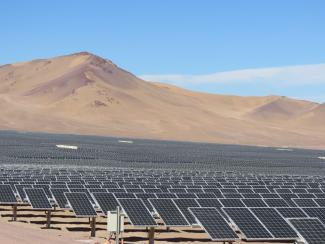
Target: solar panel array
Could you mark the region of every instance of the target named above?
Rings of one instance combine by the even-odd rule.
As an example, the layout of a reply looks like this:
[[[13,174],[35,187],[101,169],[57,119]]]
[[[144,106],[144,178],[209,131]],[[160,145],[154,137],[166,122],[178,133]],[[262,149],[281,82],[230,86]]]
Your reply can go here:
[[[273,148],[261,148],[203,144],[185,144],[173,142],[159,142],[140,140],[132,145],[119,145],[115,139],[85,138],[56,137],[51,142],[43,135],[13,135],[0,133],[0,203],[14,204],[29,201],[33,207],[45,207],[50,208],[49,203],[53,199],[59,208],[73,210],[78,217],[87,217],[115,210],[117,205],[121,205],[133,223],[150,226],[156,224],[151,213],[156,211],[166,226],[181,226],[199,224],[212,236],[216,236],[209,218],[222,218],[229,227],[236,225],[249,238],[265,239],[269,240],[297,238],[286,223],[292,218],[304,219],[317,218],[323,225],[325,221],[325,171],[322,163],[316,158],[324,152],[296,149],[292,152],[277,151]],[[77,151],[59,150],[54,146],[59,139],[74,142],[81,147]],[[199,209],[216,209],[209,210],[210,216],[205,215]],[[236,219],[231,212],[235,210],[240,212]],[[145,218],[141,219],[140,213],[145,213]],[[244,214],[249,213],[250,222]],[[192,208],[196,209],[197,216],[193,213]],[[122,206],[121,202],[127,202]],[[137,202],[141,202],[137,208]]]
[[[35,209],[51,209],[50,199],[54,199],[59,208],[73,210],[78,217],[97,216],[95,207],[104,214],[115,209],[124,198],[133,199],[136,203],[139,199],[147,210],[148,222],[142,222],[141,225],[153,225],[151,212],[155,211],[159,214],[166,226],[182,226],[197,224],[197,220],[189,208],[216,208],[223,218],[237,225],[248,239],[285,239],[296,238],[292,231],[288,237],[288,229],[283,227],[289,218],[316,218],[325,224],[324,208],[325,198],[325,178],[318,176],[265,175],[243,174],[232,172],[178,171],[143,169],[106,168],[99,170],[95,169],[71,168],[6,166],[0,169],[0,203],[17,203],[17,195],[22,202],[27,199]],[[247,220],[246,214],[238,214],[244,219],[233,219],[227,211],[236,211],[228,209],[235,209],[249,213],[252,221]],[[78,201],[74,201],[72,195],[81,194],[87,204],[78,205]],[[263,208],[267,213],[271,212],[272,216],[265,217],[259,211]],[[285,232],[274,231],[279,228]],[[264,221],[274,219],[271,223]],[[71,195],[69,202],[67,195]],[[176,215],[171,215],[172,211]]]

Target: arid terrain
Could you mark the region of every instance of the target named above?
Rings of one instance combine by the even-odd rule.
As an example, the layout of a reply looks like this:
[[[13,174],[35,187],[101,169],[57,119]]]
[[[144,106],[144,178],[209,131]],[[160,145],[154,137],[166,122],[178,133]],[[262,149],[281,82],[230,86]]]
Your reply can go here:
[[[194,92],[169,85],[144,81],[115,65],[110,61],[86,52],[69,55],[20,63],[0,66],[0,129],[7,130],[32,131],[79,134],[89,134],[110,136],[210,142],[270,146],[283,146],[313,148],[325,148],[325,104],[319,104],[307,101],[296,100],[281,96],[245,97],[210,94]]]

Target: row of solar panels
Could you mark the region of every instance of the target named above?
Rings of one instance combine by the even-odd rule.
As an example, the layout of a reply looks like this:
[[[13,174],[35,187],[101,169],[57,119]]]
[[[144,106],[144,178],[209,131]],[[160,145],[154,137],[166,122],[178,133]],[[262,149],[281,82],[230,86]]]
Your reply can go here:
[[[164,193],[160,192],[156,193],[136,193],[112,192],[116,198],[139,198],[143,199],[154,198],[175,198],[198,199],[210,198],[221,206],[226,207],[292,207],[325,207],[325,198],[302,198],[304,195],[299,198],[294,194],[263,194],[259,195],[259,198],[252,198],[257,195],[246,195],[248,198],[242,198],[242,195],[238,196],[233,194],[226,194],[218,197],[213,193],[182,194],[182,193],[177,194],[173,193]],[[95,193],[103,192],[104,193],[109,191],[109,189],[102,189],[70,188],[50,188],[46,185],[15,185],[16,195],[19,195],[20,199],[26,198],[24,188],[42,188],[48,198],[53,198],[59,201],[64,198],[64,192],[84,192],[93,203],[94,201],[92,195]],[[0,191],[12,191],[11,185],[0,185]],[[7,196],[3,193],[0,197],[0,202],[5,202],[1,198]],[[62,204],[59,203],[59,206],[63,208]]]
[[[6,168],[0,167],[0,177],[4,176],[5,177],[9,175],[16,176],[26,175],[32,177],[39,178],[43,176],[48,177],[50,174],[52,178],[61,177],[65,177],[76,178],[81,177],[91,179],[91,177],[99,177],[104,178],[108,176],[115,178],[122,177],[128,178],[147,177],[158,177],[162,179],[170,180],[170,179],[187,181],[196,180],[206,180],[213,179],[222,182],[226,179],[231,180],[254,180],[252,181],[263,180],[267,182],[272,182],[273,180],[291,182],[321,182],[324,180],[324,176],[276,175],[266,175],[260,174],[256,175],[252,174],[232,173],[212,171],[183,171],[180,169],[176,172],[169,170],[156,170],[146,169],[139,172],[136,168],[128,169],[123,169],[119,171],[105,168],[101,169],[95,168],[91,170],[79,170],[72,168],[68,168],[64,171],[56,170],[50,168],[41,170],[41,167],[35,167],[31,170],[23,167],[18,167],[21,169],[13,170],[11,166]]]
[[[273,192],[282,193],[303,193],[307,194],[318,193],[325,193],[325,186],[312,187],[308,186],[275,185],[269,186],[261,184],[257,185],[251,185],[225,184],[221,184],[223,185],[213,183],[207,184],[198,184],[176,183],[170,183],[161,182],[157,183],[147,182],[140,182],[130,181],[126,182],[98,181],[88,181],[86,182],[81,180],[69,181],[50,181],[40,180],[15,179],[11,180],[5,181],[0,181],[0,184],[40,184],[69,186],[80,185],[91,188],[91,187],[108,188],[123,188],[127,189],[140,188],[160,188],[167,189],[165,188],[177,189],[181,190],[184,189],[184,191],[190,189],[201,191],[205,189],[214,188],[221,189],[225,193],[255,193],[256,190],[260,190],[256,193],[265,193]]]
[[[5,178],[1,177],[0,182],[6,183],[11,182],[28,182],[33,183],[56,184],[85,184],[90,185],[94,184],[103,185],[110,185],[118,187],[122,187],[127,186],[131,187],[134,185],[149,185],[147,184],[162,186],[160,185],[172,186],[170,185],[180,188],[199,188],[212,186],[220,188],[262,188],[273,189],[278,188],[291,189],[316,189],[320,188],[325,189],[325,183],[305,183],[297,182],[295,183],[279,181],[269,182],[260,181],[256,182],[252,181],[242,181],[228,180],[224,182],[220,182],[214,179],[210,180],[191,181],[173,180],[166,180],[157,178],[153,179],[143,178],[133,179],[122,177],[122,176],[118,179],[107,177],[102,180],[99,176],[96,180],[92,179],[74,178],[68,177],[63,179],[49,178],[31,178],[22,174],[21,176],[12,176]]]
[[[189,169],[185,169],[179,168],[176,173],[168,169],[158,168],[141,168],[137,167],[133,169],[127,168],[116,167],[102,168],[94,167],[92,168],[79,166],[77,165],[73,166],[47,165],[43,167],[43,165],[11,164],[2,164],[0,170],[5,170],[13,172],[26,172],[24,171],[33,172],[40,172],[47,173],[49,172],[66,174],[71,173],[71,174],[90,173],[108,173],[106,172],[129,174],[137,174],[146,172],[155,173],[162,173],[165,175],[171,175],[169,174],[186,176],[190,174],[201,175],[227,175],[233,177],[239,175],[244,175],[251,178],[254,174],[225,169],[221,170],[216,169],[212,172],[208,170]],[[284,173],[275,177],[280,178],[310,178],[310,175],[296,175]],[[270,177],[270,174],[265,173],[263,174],[260,173],[259,176],[266,177]]]
[[[202,186],[202,185],[170,184],[172,183],[166,184],[162,183],[158,184],[147,182],[127,182],[118,183],[114,182],[100,182],[94,181],[85,183],[81,181],[66,182],[62,181],[46,181],[24,180],[20,180],[4,181],[0,181],[0,184],[8,184],[12,185],[17,184],[43,184],[50,185],[54,187],[59,186],[77,188],[77,187],[88,188],[112,188],[135,189],[160,188],[161,189],[170,189],[174,191],[183,192],[193,192],[197,193],[202,192],[207,189],[219,189],[221,193],[248,193],[252,194],[257,193],[282,193],[305,194],[321,194],[325,193],[325,188],[316,187],[312,188],[301,186],[294,188],[289,187],[285,186],[266,186],[262,185],[252,186],[240,186],[236,185],[232,186],[225,185],[221,186],[213,184]]]
[[[10,184],[11,186],[28,185],[42,186],[45,185],[52,188],[70,188],[105,189],[109,189],[116,192],[145,193],[143,192],[149,193],[153,192],[158,193],[158,192],[181,193],[213,193],[218,196],[222,196],[224,194],[238,194],[239,197],[241,194],[249,196],[251,195],[255,198],[259,198],[259,194],[267,194],[271,193],[280,194],[296,194],[296,197],[307,198],[321,198],[325,197],[325,189],[319,188],[269,188],[263,187],[237,188],[229,188],[225,187],[221,188],[215,186],[197,187],[190,186],[166,185],[140,184],[127,185],[119,186],[112,184],[83,184],[79,182],[72,183],[52,182],[48,183],[42,182],[26,182],[24,181],[20,182],[15,181],[11,182],[0,182],[3,184]]]
[[[272,240],[276,239],[283,240],[292,240],[298,238],[297,234],[289,225],[285,218],[302,218],[304,219],[313,217],[325,224],[325,208],[279,208],[255,207],[251,208],[239,207],[223,207],[214,199],[199,199],[200,201],[193,199],[147,199],[150,204],[163,221],[166,226],[187,226],[199,223],[208,233],[213,240],[233,240],[235,234],[229,226],[229,220],[236,225],[248,240]],[[149,210],[141,199],[132,198],[116,199],[114,195],[109,193],[95,193],[94,196],[98,205],[104,214],[110,211],[114,211],[118,205],[122,207],[132,224],[136,226],[156,226],[156,223]],[[74,193],[68,192],[62,192],[65,199],[77,216],[82,217],[90,217],[98,215],[86,193],[82,192]],[[47,210],[52,209],[51,204],[43,189],[24,189],[28,201],[34,209],[40,209]],[[9,185],[5,188],[1,187],[1,195],[5,195],[9,201],[14,201],[15,197]],[[229,233],[233,233],[231,239]]]
[[[153,175],[149,176],[145,175],[130,176],[109,174],[105,175],[100,174],[98,175],[58,175],[54,173],[52,174],[45,174],[39,173],[34,175],[33,173],[25,174],[16,174],[9,172],[1,175],[0,171],[0,180],[4,181],[12,179],[19,179],[21,176],[27,180],[38,180],[61,181],[59,180],[68,181],[80,180],[87,181],[98,181],[96,180],[105,181],[112,181],[116,182],[131,181],[141,182],[142,180],[153,182],[182,182],[190,184],[203,184],[216,183],[221,185],[228,184],[236,183],[242,185],[248,184],[253,185],[277,185],[308,186],[312,188],[315,187],[324,186],[324,178],[292,179],[282,179],[272,178],[268,179],[260,178],[246,178],[212,177],[199,177],[195,176],[187,177],[164,177],[160,175]]]
[[[325,207],[325,198],[293,198],[292,194],[272,194],[264,195],[264,198],[231,198],[233,195],[225,196],[230,198],[217,198],[213,193],[207,194],[184,194],[162,193],[132,193],[116,192],[112,194],[117,198],[139,198],[145,200],[149,198],[177,198],[196,199],[198,200],[208,198],[215,202],[216,206],[223,207]],[[64,208],[63,202],[66,205],[66,201],[64,197],[64,192],[84,192],[93,203],[94,201],[92,195],[96,193],[107,193],[106,189],[96,189],[74,188],[69,189],[67,188],[49,188],[46,186],[36,186],[33,188],[39,188],[43,189],[47,197],[55,199],[58,203],[60,207]],[[33,187],[30,185],[17,185],[16,189],[20,199],[24,199],[26,196],[24,189]],[[12,191],[11,185],[0,185],[0,192],[5,192]],[[5,203],[5,200],[6,194],[0,194],[0,202]]]

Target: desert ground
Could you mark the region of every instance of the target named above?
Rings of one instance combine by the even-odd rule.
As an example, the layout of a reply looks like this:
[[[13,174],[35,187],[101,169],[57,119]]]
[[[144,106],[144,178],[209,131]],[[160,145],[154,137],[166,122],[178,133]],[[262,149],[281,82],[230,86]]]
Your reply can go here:
[[[26,244],[57,244],[78,243],[107,244],[108,233],[106,230],[106,223],[107,219],[104,217],[97,217],[96,230],[96,237],[90,237],[90,226],[87,218],[76,218],[71,211],[58,210],[52,213],[51,224],[51,229],[45,229],[46,217],[44,211],[34,210],[27,206],[20,206],[18,209],[17,221],[12,221],[12,210],[11,206],[1,206],[0,209],[1,216],[0,221],[0,243],[13,244],[23,243]],[[174,243],[194,243],[196,244],[223,243],[210,241],[206,233],[200,228],[191,227],[181,228],[172,228],[168,231],[162,226],[155,229],[155,243],[161,244]],[[125,232],[123,233],[124,243],[148,243],[148,234],[145,228],[133,228],[126,219]],[[268,242],[249,242],[251,244],[271,244]],[[243,244],[248,242],[243,241],[238,241],[233,244]],[[272,244],[283,244],[279,243],[272,242]]]
[[[325,105],[307,101],[272,95],[263,97],[246,97],[200,93],[182,89],[174,86],[145,81],[118,67],[110,61],[86,52],[69,55],[0,66],[0,129],[7,130],[50,132],[142,138],[211,142],[234,144],[243,144],[265,146],[284,146],[310,148],[325,148],[325,128],[323,124],[325,117]]]

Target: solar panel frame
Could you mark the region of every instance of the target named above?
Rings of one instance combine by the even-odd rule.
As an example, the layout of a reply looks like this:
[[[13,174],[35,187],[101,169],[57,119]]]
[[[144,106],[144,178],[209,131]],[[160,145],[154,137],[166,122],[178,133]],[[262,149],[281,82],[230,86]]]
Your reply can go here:
[[[241,199],[234,198],[234,199],[229,198],[225,198],[223,199],[219,199],[219,200],[223,206],[224,207],[237,207],[235,208],[245,207],[245,205],[241,200]]]
[[[318,205],[313,199],[309,198],[293,198],[292,201],[294,201],[294,202],[297,206],[301,208],[306,207],[319,207]]]
[[[120,198],[122,199],[117,199],[121,207],[129,218],[129,220],[133,226],[142,227],[153,227],[157,226],[157,224],[151,214],[147,207],[142,200],[143,199],[135,198]],[[141,210],[141,214],[139,213]]]
[[[284,199],[280,198],[267,198],[262,200],[270,207],[276,207],[274,208],[283,207],[289,207],[289,205]]]
[[[96,217],[97,215],[96,211],[93,206],[89,198],[85,192],[67,192],[69,193],[64,193],[68,201],[68,203],[73,211],[75,213],[76,217],[85,217],[89,218],[92,217]]]
[[[293,228],[299,235],[304,241],[305,244],[316,244],[325,243],[325,225],[317,218],[291,218],[293,219],[288,219],[289,222]]]
[[[250,241],[273,240],[275,240],[273,236],[254,214],[247,208],[221,208],[228,217],[237,227],[241,232],[246,240]],[[240,211],[244,212],[246,213],[241,213]],[[240,214],[244,214],[244,216],[242,215]]]
[[[61,210],[62,209],[70,209],[67,206],[68,202],[64,193],[67,192],[69,192],[69,189],[67,188],[50,188],[50,192],[51,192],[53,198]]]
[[[319,205],[317,206],[324,207],[325,207],[325,198],[314,198],[316,199],[312,199]]]
[[[42,210],[51,210],[52,208],[52,206],[43,188],[24,188],[25,193],[28,201],[31,205],[33,209]]]
[[[193,207],[199,207],[199,206],[198,202],[194,199],[183,199],[179,198],[177,199],[173,199],[174,202],[178,208],[183,214],[188,222],[191,224],[197,224],[195,219],[193,215],[189,212],[188,208]]]
[[[273,208],[250,208],[250,211],[256,216],[272,235],[273,235],[274,239],[283,240],[294,240],[298,239],[298,236],[292,228],[280,214]]]
[[[298,207],[283,207],[281,208],[276,208],[277,211],[285,218],[305,218],[309,216],[300,208]]]
[[[159,215],[165,226],[170,227],[177,227],[190,226],[190,225],[184,215],[177,206],[172,199],[168,198],[158,198],[160,199],[155,198],[153,199],[148,199],[154,210]],[[176,223],[174,222],[176,222],[175,218],[180,222]]]
[[[216,208],[211,208],[208,207],[204,208],[189,208],[189,210],[196,219],[197,223],[204,228],[204,229],[209,236],[211,240],[216,241],[235,241],[239,240],[239,238],[236,234],[234,230],[229,226],[228,222],[227,222]],[[224,236],[220,236],[222,232]],[[225,236],[226,235],[228,235],[228,237]]]
[[[247,198],[245,199],[241,199],[241,200],[243,203],[247,208],[256,207],[268,207],[266,203],[262,200],[264,199],[258,198],[257,199],[251,198]]]
[[[309,207],[307,208],[302,208],[302,209],[309,217],[314,218],[318,218],[325,226],[325,208],[318,207],[314,208],[316,207]]]
[[[118,205],[119,206],[120,206],[118,202],[113,193],[103,192],[95,192],[97,193],[92,193],[93,199],[95,200],[95,204],[99,207],[102,213],[106,216],[107,216],[108,212],[116,211]]]
[[[210,208],[214,208],[221,209],[223,206],[217,198],[199,198],[201,199],[196,199],[196,202],[201,206],[199,207]]]
[[[18,202],[15,194],[11,186],[12,185],[6,184],[2,184],[4,185],[0,185],[0,204],[17,204]]]

